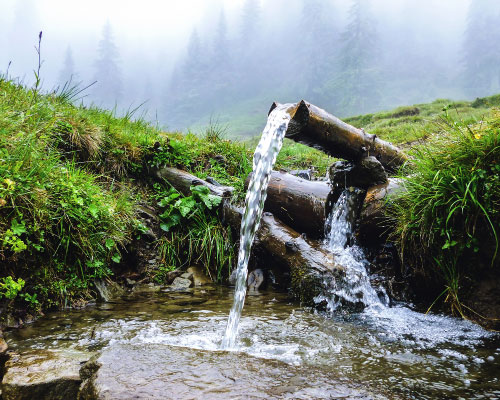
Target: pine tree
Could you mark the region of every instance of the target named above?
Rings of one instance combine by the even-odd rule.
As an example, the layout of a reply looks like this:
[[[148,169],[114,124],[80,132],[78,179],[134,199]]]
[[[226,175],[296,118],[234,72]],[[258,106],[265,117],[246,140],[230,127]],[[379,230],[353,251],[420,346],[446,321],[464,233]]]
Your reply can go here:
[[[368,10],[368,0],[354,0],[349,11],[349,22],[346,29],[341,37],[342,47],[338,59],[338,72],[332,89],[339,92],[339,111],[344,114],[365,113],[379,100],[378,86],[377,82],[379,73],[376,62],[376,31]]]
[[[95,67],[96,71],[95,76],[96,83],[94,93],[97,101],[108,107],[113,107],[121,97],[122,93],[122,86],[121,71],[119,67],[119,52],[117,47],[114,42],[111,25],[108,20],[102,29],[102,37],[98,46],[98,58],[95,63]]]
[[[331,91],[324,92],[323,88],[326,81],[332,77],[334,60],[338,51],[337,44],[337,32],[335,28],[334,11],[331,4],[322,0],[303,0],[300,27],[301,35],[296,39],[300,42],[296,50],[300,56],[295,58],[297,59],[297,76],[303,83],[303,88],[304,95],[313,102],[319,104],[324,104],[331,100]]]
[[[231,57],[230,46],[227,34],[227,25],[224,11],[222,9],[221,11],[214,39],[211,60],[209,68],[210,79],[213,95],[211,96],[213,101],[217,104],[225,104],[225,99],[231,90],[231,85],[234,80],[232,73],[233,65],[233,61]]]
[[[66,50],[64,63],[62,68],[59,74],[59,84],[62,86],[70,82],[76,85],[78,77],[75,72],[74,63],[71,46],[68,46]]]
[[[464,39],[464,78],[463,82],[466,93],[469,97],[484,96],[490,94],[499,89],[500,69],[500,26],[499,22],[500,14],[500,3],[495,0],[475,0],[470,3],[468,14],[467,26]]]

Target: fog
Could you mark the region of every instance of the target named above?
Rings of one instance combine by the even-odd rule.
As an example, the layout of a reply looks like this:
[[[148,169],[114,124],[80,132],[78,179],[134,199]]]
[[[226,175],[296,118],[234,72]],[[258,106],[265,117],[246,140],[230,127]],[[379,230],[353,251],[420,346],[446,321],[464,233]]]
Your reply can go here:
[[[226,127],[229,135],[256,135],[262,127],[272,101],[295,102],[303,98],[341,117],[382,110],[401,105],[432,101],[437,98],[470,99],[500,92],[500,0],[206,0],[122,1],[115,0],[75,2],[59,0],[1,0],[0,29],[0,72],[29,85],[33,84],[38,62],[36,50],[39,32],[43,32],[41,43],[41,77],[44,91],[60,90],[68,80],[83,87],[92,84],[76,101],[114,109],[118,116],[139,108],[134,116],[145,118],[167,129],[200,132],[210,122]]]

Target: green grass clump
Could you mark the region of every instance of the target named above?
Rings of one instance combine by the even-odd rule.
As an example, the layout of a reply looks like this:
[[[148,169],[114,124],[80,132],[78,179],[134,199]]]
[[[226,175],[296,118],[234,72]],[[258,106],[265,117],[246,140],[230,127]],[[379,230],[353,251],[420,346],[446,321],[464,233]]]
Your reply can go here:
[[[499,268],[500,200],[500,113],[497,109],[487,120],[471,123],[467,121],[455,121],[447,112],[440,125],[440,129],[425,146],[414,149],[412,162],[402,172],[406,192],[394,199],[393,217],[396,225],[395,238],[401,251],[403,262],[411,267],[414,272],[425,276],[431,281],[436,278],[445,285],[446,298],[453,312],[465,314],[459,298],[483,270],[490,268]]]
[[[94,124],[82,117],[75,116],[75,107],[61,101],[57,96],[36,95],[21,86],[0,78],[0,246],[1,274],[4,278],[13,277],[26,281],[20,294],[34,308],[69,304],[92,294],[93,280],[111,275],[111,267],[121,261],[121,254],[138,223],[134,213],[134,202],[130,191],[126,185],[111,181],[108,177],[92,172],[92,164],[87,168],[80,164],[81,158],[98,161],[107,138]]]

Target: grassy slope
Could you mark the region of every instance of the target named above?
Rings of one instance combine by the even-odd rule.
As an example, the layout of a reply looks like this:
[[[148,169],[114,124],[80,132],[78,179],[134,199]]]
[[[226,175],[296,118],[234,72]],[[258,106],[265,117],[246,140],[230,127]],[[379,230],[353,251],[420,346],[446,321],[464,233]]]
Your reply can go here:
[[[202,178],[211,176],[223,184],[236,186],[236,200],[242,201],[244,179],[251,170],[251,157],[255,141],[244,144],[225,140],[220,129],[213,127],[202,136],[161,132],[143,121],[133,121],[128,117],[118,118],[108,111],[92,108],[75,107],[69,102],[70,93],[42,95],[0,77],[0,295],[4,302],[25,301],[34,308],[64,305],[92,295],[94,280],[108,276],[120,266],[121,256],[130,242],[144,229],[135,212],[139,203],[156,203],[161,193],[143,193],[134,182],[135,178],[146,179],[147,171],[152,165],[165,164],[187,169]],[[408,115],[408,107],[389,112],[349,118],[350,122],[397,144],[402,144],[426,138],[435,128],[435,123],[448,101],[440,100],[430,104],[416,106],[419,110],[417,115]],[[277,168],[299,169],[313,166],[323,175],[332,159],[315,150],[286,141],[277,161]],[[469,103],[452,103],[450,108],[466,118],[481,118],[489,113],[489,105],[500,103],[500,96]],[[417,113],[412,107],[410,113]]]

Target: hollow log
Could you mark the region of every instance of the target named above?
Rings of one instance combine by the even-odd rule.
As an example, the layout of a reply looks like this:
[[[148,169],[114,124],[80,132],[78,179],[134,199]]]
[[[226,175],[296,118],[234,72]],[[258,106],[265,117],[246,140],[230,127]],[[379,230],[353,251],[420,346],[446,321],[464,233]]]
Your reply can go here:
[[[323,181],[309,181],[282,171],[273,171],[270,178],[264,210],[270,212],[286,224],[301,233],[307,233],[310,237],[317,238],[323,236],[326,216],[325,209],[328,195],[330,191],[330,187],[328,183]],[[245,183],[247,187],[252,174],[250,174]]]
[[[172,186],[183,194],[187,196],[191,194],[190,187],[193,186],[202,185],[207,187],[212,194],[225,198],[230,197],[234,189],[233,187],[223,186],[217,186],[199,178],[185,171],[170,167],[163,167],[161,168],[152,170],[153,176],[158,179],[168,181]]]
[[[270,212],[264,212],[259,229],[256,234],[256,240],[253,246],[262,246],[276,263],[280,264],[289,270],[291,275],[291,294],[303,303],[312,306],[316,305],[314,299],[317,295],[327,294],[330,288],[337,287],[338,283],[345,279],[345,269],[334,262],[333,255],[322,248],[317,241],[305,239],[296,231],[286,225],[276,218]],[[243,210],[226,202],[223,209],[225,222],[236,230],[240,228]]]
[[[353,161],[357,161],[365,156],[375,156],[387,170],[393,171],[402,165],[408,158],[396,147],[390,143],[380,139],[375,135],[366,133],[363,129],[359,129],[346,123],[322,109],[301,99],[300,103],[290,104],[287,111],[292,117],[285,136],[293,140],[321,150],[330,155]],[[278,103],[273,103],[269,112],[275,109]]]

